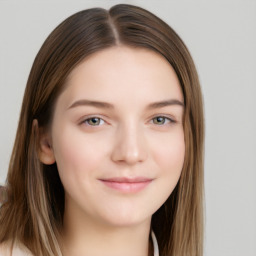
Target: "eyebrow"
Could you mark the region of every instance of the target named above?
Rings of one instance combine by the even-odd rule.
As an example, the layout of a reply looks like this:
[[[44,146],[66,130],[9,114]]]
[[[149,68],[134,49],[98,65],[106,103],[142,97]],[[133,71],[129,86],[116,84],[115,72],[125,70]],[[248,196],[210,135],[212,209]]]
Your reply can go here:
[[[95,101],[91,100],[84,99],[76,101],[67,109],[70,109],[81,106],[91,106],[95,107],[100,108],[114,109],[114,105],[111,104],[106,102]],[[184,103],[182,101],[175,99],[169,99],[171,100],[167,100],[156,102],[150,103],[147,107],[147,109],[151,109],[160,108],[173,105],[176,105],[184,107]]]
[[[169,99],[171,100],[167,100],[156,102],[149,104],[147,108],[150,109],[160,108],[168,106],[176,105],[184,107],[184,103],[182,101],[175,99]]]
[[[81,100],[75,101],[68,109],[74,108],[80,106],[93,106],[99,108],[105,108],[112,109],[115,107],[112,104],[104,102],[95,101],[83,99]]]

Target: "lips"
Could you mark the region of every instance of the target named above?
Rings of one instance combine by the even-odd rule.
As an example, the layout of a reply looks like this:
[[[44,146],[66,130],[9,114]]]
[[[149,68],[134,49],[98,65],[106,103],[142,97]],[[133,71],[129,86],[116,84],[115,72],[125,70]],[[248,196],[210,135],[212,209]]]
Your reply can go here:
[[[113,178],[101,179],[100,180],[101,182],[109,188],[120,191],[120,192],[131,193],[139,192],[140,191],[147,187],[147,186],[154,180],[149,178],[143,177],[135,177],[131,178],[125,177],[111,177]]]

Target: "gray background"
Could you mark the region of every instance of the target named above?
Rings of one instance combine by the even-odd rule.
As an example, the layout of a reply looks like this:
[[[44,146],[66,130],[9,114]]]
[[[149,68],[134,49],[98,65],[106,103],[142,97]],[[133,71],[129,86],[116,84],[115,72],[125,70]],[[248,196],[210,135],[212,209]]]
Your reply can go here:
[[[153,12],[172,26],[184,40],[191,52],[197,66],[204,94],[206,121],[205,189],[206,201],[206,243],[205,256],[256,256],[256,248],[256,138],[255,134],[256,128],[255,114],[256,106],[255,95],[256,69],[256,1],[243,0],[189,1],[182,0],[136,1],[122,1],[144,7]],[[41,45],[47,36],[63,19],[80,10],[98,6],[107,8],[121,1],[101,0],[103,1],[48,1],[0,0],[0,141],[0,184],[4,182],[15,135],[25,84],[34,58]]]

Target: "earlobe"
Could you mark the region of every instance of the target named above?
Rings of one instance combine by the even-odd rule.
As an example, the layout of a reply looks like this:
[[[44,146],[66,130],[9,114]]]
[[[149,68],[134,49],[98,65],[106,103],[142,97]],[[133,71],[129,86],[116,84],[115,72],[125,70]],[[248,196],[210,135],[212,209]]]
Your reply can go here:
[[[33,125],[36,125],[38,130],[39,139],[39,143],[38,154],[40,160],[43,164],[50,165],[54,163],[55,163],[55,159],[54,152],[52,146],[52,142],[51,137],[48,131],[45,131],[45,129],[41,128],[38,127],[38,122],[39,121],[35,120],[33,121]]]

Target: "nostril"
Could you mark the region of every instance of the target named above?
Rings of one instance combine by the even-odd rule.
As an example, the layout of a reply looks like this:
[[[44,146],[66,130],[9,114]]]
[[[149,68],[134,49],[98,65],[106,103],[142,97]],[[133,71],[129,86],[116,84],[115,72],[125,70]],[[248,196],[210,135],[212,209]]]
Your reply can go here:
[[[137,137],[138,136],[134,136],[130,135],[132,136],[122,136],[122,138],[116,142],[115,146],[113,147],[112,158],[113,161],[125,163],[130,165],[145,161],[147,157],[147,152],[145,143],[143,143],[142,139]]]

